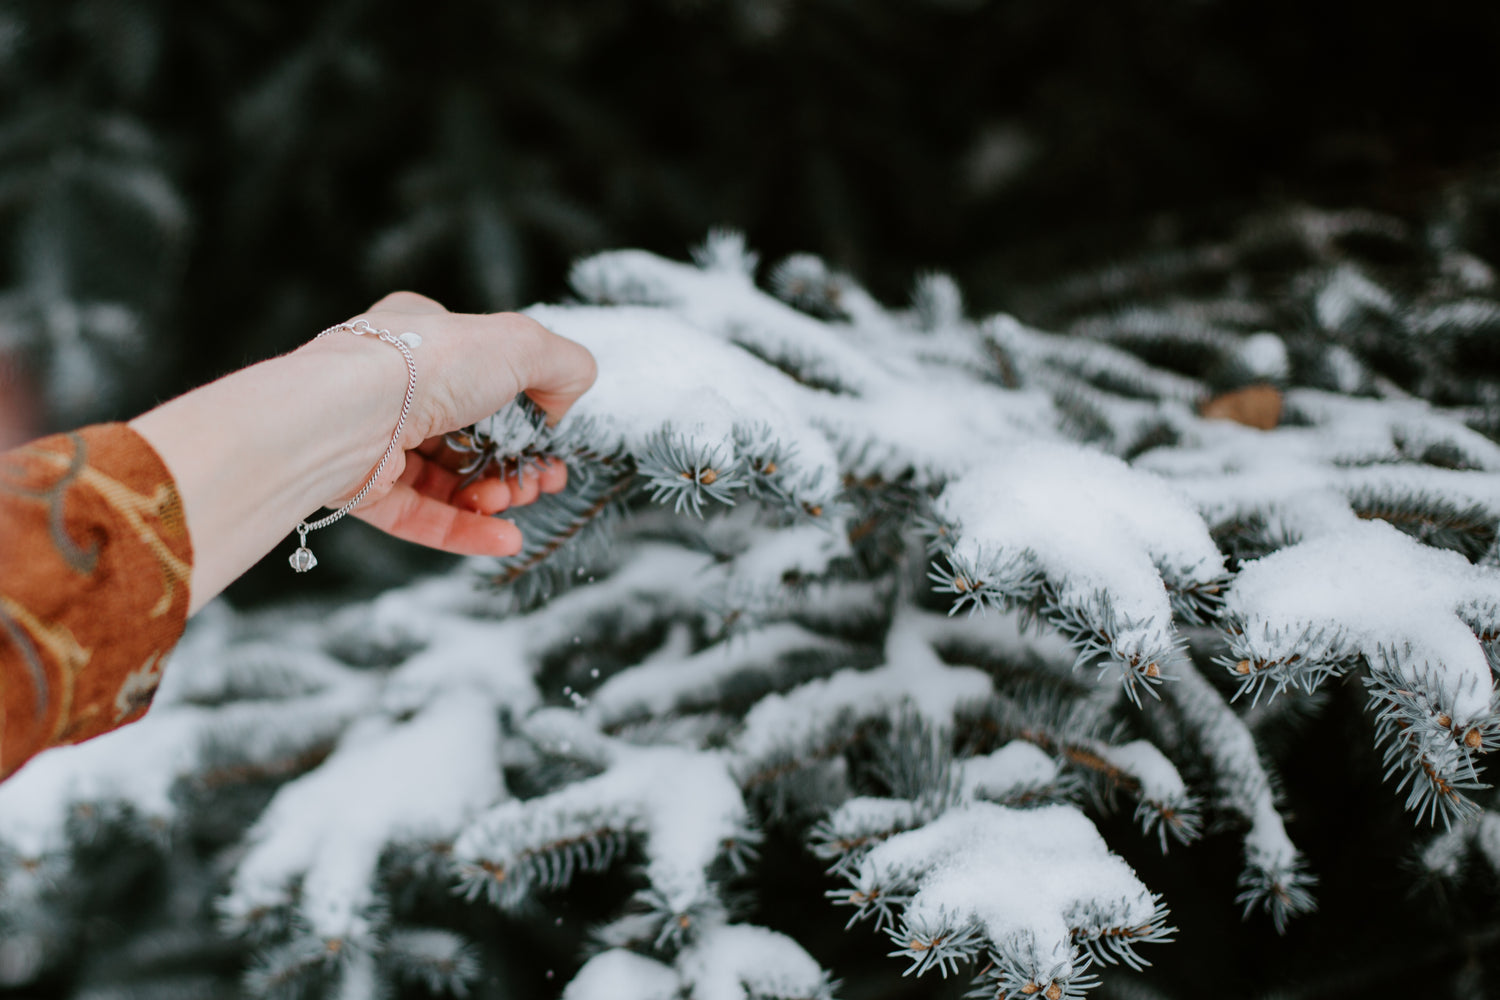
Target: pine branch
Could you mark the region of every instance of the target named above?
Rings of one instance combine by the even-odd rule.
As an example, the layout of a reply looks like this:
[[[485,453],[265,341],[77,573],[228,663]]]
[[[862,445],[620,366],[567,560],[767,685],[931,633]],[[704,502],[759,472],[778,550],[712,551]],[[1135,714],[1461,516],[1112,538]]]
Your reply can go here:
[[[1214,776],[1218,807],[1232,812],[1250,825],[1245,837],[1245,867],[1240,878],[1241,891],[1236,900],[1244,905],[1246,916],[1257,909],[1266,910],[1278,932],[1284,932],[1289,918],[1315,908],[1309,888],[1314,882],[1300,854],[1287,835],[1273,796],[1269,775],[1261,764],[1251,732],[1191,663],[1183,661],[1177,671],[1179,682],[1166,688],[1167,697]]]
[[[503,561],[501,570],[489,579],[495,587],[509,587],[553,557],[608,514],[612,506],[622,500],[635,483],[633,474],[621,474],[610,480],[601,488],[580,487],[576,492],[554,495],[553,499],[541,498],[537,504],[547,504],[554,509],[529,510],[522,536],[527,539],[527,550],[512,559]],[[550,595],[550,589],[537,594],[541,600]]]
[[[1114,746],[1094,736],[1097,726],[1086,713],[1057,699],[1045,697],[1022,701],[998,695],[986,713],[964,719],[964,726],[977,726],[986,736],[986,743],[1004,743],[1010,740],[1023,740],[1058,758],[1070,768],[1087,776],[1094,782],[1096,802],[1109,808],[1116,794],[1123,793],[1136,800],[1135,817],[1147,835],[1155,833],[1165,854],[1169,840],[1188,845],[1201,836],[1202,824],[1199,802],[1187,789],[1174,766],[1143,740]]]
[[[1400,496],[1381,495],[1373,490],[1358,490],[1349,500],[1357,516],[1365,519],[1381,519],[1426,544],[1456,551],[1474,562],[1496,542],[1497,514],[1479,503],[1460,507],[1445,498],[1423,494]]]
[[[604,872],[626,852],[634,831],[601,826],[578,833],[543,841],[515,852],[504,863],[487,859],[458,863],[457,868],[463,897],[471,902],[482,895],[495,906],[507,909],[518,908],[538,892],[559,890],[567,887],[577,874]]]
[[[864,853],[845,875],[851,886],[834,900],[855,907],[856,919],[874,916],[900,948],[891,954],[909,958],[914,975],[937,969],[943,977],[977,961],[987,949],[993,965],[981,975],[981,982],[1009,983],[1013,989],[1039,991],[1087,988],[1094,981],[1085,973],[1093,959],[1138,963],[1133,945],[1170,938],[1161,903],[1144,891],[1123,863],[1104,852],[1102,842],[1082,815],[1067,807],[1053,806],[1019,812],[981,802],[952,809],[917,829],[894,835]],[[1075,875],[1082,868],[1090,873],[1087,884],[1069,882],[1067,889],[1049,880],[1048,869],[1065,855]],[[1025,911],[997,901],[1000,885],[1015,891],[1024,884]],[[1027,856],[1045,844],[1046,859]]]

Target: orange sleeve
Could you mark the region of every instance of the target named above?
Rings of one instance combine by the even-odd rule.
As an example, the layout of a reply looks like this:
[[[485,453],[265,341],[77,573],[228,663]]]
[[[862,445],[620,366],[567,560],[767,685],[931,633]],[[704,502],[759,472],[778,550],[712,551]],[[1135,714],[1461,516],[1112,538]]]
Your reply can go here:
[[[93,737],[139,718],[149,705],[160,678],[164,658],[182,634],[187,615],[192,551],[179,498],[168,469],[145,440],[121,423],[45,438],[0,455],[0,781],[42,749]]]

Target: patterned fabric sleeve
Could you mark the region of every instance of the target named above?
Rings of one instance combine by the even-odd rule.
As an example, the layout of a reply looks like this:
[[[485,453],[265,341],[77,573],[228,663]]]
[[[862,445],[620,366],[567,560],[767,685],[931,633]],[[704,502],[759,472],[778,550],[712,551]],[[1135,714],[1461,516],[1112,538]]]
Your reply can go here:
[[[110,424],[46,438],[0,455],[0,781],[9,776],[30,757],[49,746],[83,741],[141,717],[156,690],[165,656],[181,636],[187,615],[192,554],[181,505],[172,478],[152,448],[124,424]]]

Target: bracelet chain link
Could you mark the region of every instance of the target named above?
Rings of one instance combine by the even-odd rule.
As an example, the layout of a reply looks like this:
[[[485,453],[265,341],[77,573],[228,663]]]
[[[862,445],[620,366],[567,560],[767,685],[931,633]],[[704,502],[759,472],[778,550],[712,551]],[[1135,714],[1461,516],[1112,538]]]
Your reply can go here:
[[[411,349],[421,344],[421,335],[409,332],[394,336],[388,329],[377,329],[364,319],[337,324],[319,333],[315,340],[336,332],[347,331],[357,336],[372,336],[391,345],[401,352],[408,371],[408,383],[401,411],[387,448],[370,477],[353,497],[332,513],[311,522],[304,520],[298,523],[295,529],[299,537],[299,547],[289,558],[290,565],[298,573],[306,572],[317,566],[317,559],[306,545],[307,533],[327,526],[341,519],[356,507],[370,492],[400,446],[401,438],[414,401],[417,384],[417,368]]]

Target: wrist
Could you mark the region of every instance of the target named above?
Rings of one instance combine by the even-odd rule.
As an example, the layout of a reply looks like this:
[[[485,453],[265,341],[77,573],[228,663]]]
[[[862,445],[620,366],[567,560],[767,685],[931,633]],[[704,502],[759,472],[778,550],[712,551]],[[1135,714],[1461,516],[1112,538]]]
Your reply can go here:
[[[375,339],[339,332],[311,342],[274,362],[285,367],[285,377],[322,397],[320,422],[304,431],[308,438],[321,437],[321,444],[308,449],[303,490],[308,511],[341,506],[367,483],[386,453],[401,412],[409,379],[403,356],[396,348]],[[399,473],[400,463],[393,460],[382,473],[381,480],[392,481]]]

